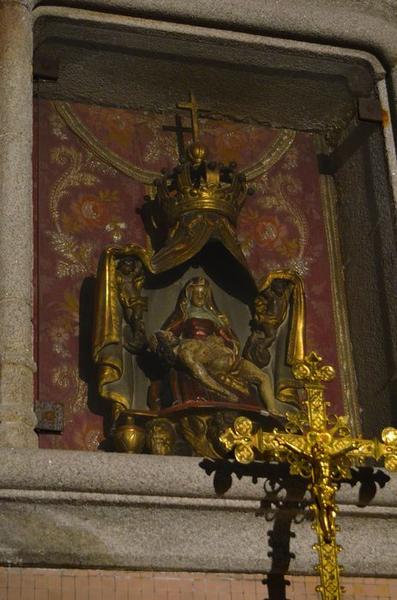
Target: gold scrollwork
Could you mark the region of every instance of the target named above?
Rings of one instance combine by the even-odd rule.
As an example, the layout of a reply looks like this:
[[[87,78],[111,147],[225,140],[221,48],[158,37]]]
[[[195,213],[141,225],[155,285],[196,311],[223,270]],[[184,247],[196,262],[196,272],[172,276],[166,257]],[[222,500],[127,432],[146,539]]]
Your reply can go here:
[[[72,107],[69,102],[53,101],[56,111],[69,128],[74,132],[96,157],[126,175],[137,181],[150,185],[160,174],[157,172],[140,168],[119,156],[108,148],[95,136],[89,130],[81,121],[73,111]],[[247,181],[251,181],[264,174],[282,158],[290,148],[294,141],[296,134],[293,130],[282,130],[274,141],[257,159],[255,163],[246,167],[242,172]]]
[[[296,379],[306,381],[304,382],[318,384],[322,382],[330,382],[335,376],[335,371],[333,367],[329,365],[322,365],[322,359],[316,352],[312,352],[302,361],[298,361],[293,368],[293,373]]]

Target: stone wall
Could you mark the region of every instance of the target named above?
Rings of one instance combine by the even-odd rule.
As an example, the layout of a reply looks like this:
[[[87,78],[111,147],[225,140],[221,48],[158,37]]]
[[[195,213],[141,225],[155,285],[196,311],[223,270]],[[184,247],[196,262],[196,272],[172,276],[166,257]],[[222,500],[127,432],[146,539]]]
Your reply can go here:
[[[191,457],[135,455],[93,452],[50,450],[2,450],[0,454],[0,563],[4,565],[118,569],[170,571],[216,571],[223,572],[312,574],[317,558],[311,547],[316,541],[308,509],[304,509],[304,489],[298,479],[286,476],[286,472],[275,465],[253,465],[249,468]],[[363,576],[392,577],[396,576],[395,539],[397,535],[397,522],[394,508],[397,486],[397,478],[388,476],[380,470],[356,472],[354,484],[342,484],[338,494],[340,531],[336,540],[342,547],[340,561],[347,576],[358,577]]]
[[[274,524],[255,517],[265,505],[263,488],[248,481],[236,480],[225,496],[219,497],[211,480],[195,461],[156,460],[152,458],[35,450],[33,403],[32,287],[32,240],[33,232],[31,159],[32,141],[32,24],[48,17],[83,26],[85,36],[98,22],[98,37],[109,23],[110,45],[118,42],[122,32],[141,32],[146,45],[149,31],[161,28],[162,42],[168,47],[170,39],[183,37],[182,55],[186,47],[187,32],[204,49],[211,45],[221,59],[220,48],[247,61],[280,54],[279,70],[311,73],[313,56],[322,80],[330,67],[332,78],[347,69],[351,75],[345,79],[357,94],[361,94],[362,64],[367,66],[383,108],[393,119],[397,85],[396,1],[384,0],[376,3],[341,0],[303,0],[299,3],[252,0],[223,2],[173,2],[165,0],[65,0],[54,6],[38,6],[34,0],[0,0],[0,125],[2,145],[0,160],[0,249],[0,324],[1,340],[0,431],[1,461],[0,562],[19,567],[1,570],[0,600],[115,600],[117,587],[125,577],[130,588],[119,591],[118,599],[165,599],[222,600],[224,592],[232,600],[261,600],[270,593],[262,586],[260,573],[274,570],[268,555],[268,534]],[[395,577],[396,481],[382,478],[377,492],[374,480],[343,486],[339,494],[342,558],[347,574]],[[300,524],[292,522],[291,551],[296,556],[286,568],[295,573],[285,596],[291,599],[314,597],[314,579],[299,576],[311,572],[315,560],[311,551],[311,526],[305,518]],[[395,580],[346,579],[347,598],[397,598]],[[388,117],[383,124],[381,144],[385,144],[390,191],[397,188],[397,172],[392,128]],[[148,574],[137,572],[59,571],[64,566],[146,569]],[[229,575],[191,575],[190,570],[196,569],[228,571]],[[386,315],[387,337],[391,339],[396,316],[391,312]],[[392,375],[395,371],[395,347],[385,358]],[[52,566],[56,570],[20,569],[20,565]],[[164,575],[163,570],[185,569],[185,575]],[[295,508],[293,504],[286,507],[287,522]],[[391,259],[387,273],[395,273],[395,264]],[[233,575],[237,570],[259,575]],[[386,216],[389,221],[395,218],[394,209]],[[235,594],[232,583],[241,585]],[[346,177],[351,187],[355,178]],[[93,41],[103,43],[102,36]]]

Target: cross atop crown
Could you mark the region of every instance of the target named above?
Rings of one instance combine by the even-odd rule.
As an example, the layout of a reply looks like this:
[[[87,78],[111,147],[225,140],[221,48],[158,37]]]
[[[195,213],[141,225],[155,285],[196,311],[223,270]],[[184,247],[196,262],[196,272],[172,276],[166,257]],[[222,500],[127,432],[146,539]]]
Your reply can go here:
[[[190,102],[181,102],[177,104],[177,108],[187,110],[189,110],[191,114],[192,132],[193,142],[199,142],[199,134],[198,111],[198,104],[192,91],[190,91]]]
[[[194,95],[190,90],[190,102],[181,102],[176,105],[177,108],[190,111],[191,121],[191,127],[183,127],[181,116],[178,114],[175,115],[175,126],[163,126],[163,130],[166,131],[175,132],[180,159],[183,160],[186,155],[186,151],[183,134],[188,133],[192,133],[192,143],[194,144],[199,141],[199,132],[198,109],[198,104]]]

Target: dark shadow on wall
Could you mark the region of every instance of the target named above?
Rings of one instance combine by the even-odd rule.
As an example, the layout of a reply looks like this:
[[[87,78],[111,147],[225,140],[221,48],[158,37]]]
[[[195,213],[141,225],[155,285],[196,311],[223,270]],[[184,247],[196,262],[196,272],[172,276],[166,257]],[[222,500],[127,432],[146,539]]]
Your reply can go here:
[[[234,461],[203,459],[199,466],[210,476],[214,474],[213,481],[215,492],[221,496],[231,489],[233,482],[233,476],[238,478],[249,477],[254,485],[263,481],[264,495],[256,515],[274,525],[268,533],[268,555],[271,560],[271,567],[262,582],[267,587],[267,597],[264,589],[264,600],[289,600],[287,594],[290,583],[286,577],[291,564],[295,557],[290,548],[291,539],[296,535],[292,530],[292,526],[310,518],[308,508],[311,502],[307,493],[308,481],[302,478],[290,475],[288,465],[282,465],[255,462],[249,465],[242,465]],[[379,487],[383,488],[390,479],[381,469],[374,469],[370,467],[352,468],[352,480],[342,481],[341,485],[359,486],[357,506],[366,507],[374,498]]]
[[[301,478],[290,476],[288,466],[262,463],[253,463],[249,465],[242,465],[236,462],[204,459],[200,464],[208,475],[214,474],[214,487],[217,494],[224,494],[231,488],[233,481],[233,475],[240,479],[244,477],[250,477],[254,485],[263,480],[264,496],[260,503],[260,507],[256,514],[257,517],[266,519],[269,523],[273,523],[273,527],[268,533],[268,541],[264,540],[264,545],[269,547],[268,555],[271,560],[271,567],[263,580],[263,584],[267,587],[268,597],[264,588],[264,600],[289,600],[287,596],[287,589],[290,584],[286,577],[291,562],[295,557],[290,548],[290,541],[296,535],[291,530],[292,525],[303,521],[307,517],[305,493],[307,488],[307,481]]]

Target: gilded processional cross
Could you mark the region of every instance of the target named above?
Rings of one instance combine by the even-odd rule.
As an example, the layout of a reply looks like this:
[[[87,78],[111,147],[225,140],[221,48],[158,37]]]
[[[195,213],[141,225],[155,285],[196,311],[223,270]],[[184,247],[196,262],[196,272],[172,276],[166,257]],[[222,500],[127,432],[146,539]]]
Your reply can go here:
[[[241,416],[236,419],[233,428],[229,428],[220,436],[220,440],[228,450],[234,449],[235,458],[242,464],[248,464],[259,458],[269,461],[286,462],[290,463],[290,473],[310,480],[309,488],[312,498],[312,508],[314,515],[313,527],[317,535],[317,542],[314,546],[319,558],[318,570],[321,584],[316,588],[323,600],[342,600],[342,592],[338,554],[341,548],[336,541],[336,516],[337,512],[336,495],[340,479],[351,479],[351,466],[362,464],[366,458],[383,459],[385,468],[391,471],[397,471],[397,429],[389,427],[383,430],[381,436],[382,441],[365,439],[351,436],[347,416],[328,416],[323,383],[332,380],[335,374],[334,370],[331,366],[323,365],[321,357],[313,352],[302,361],[296,363],[293,369],[294,378],[303,382],[306,394],[305,408],[296,414],[288,413],[284,432],[276,428],[272,433],[265,432],[248,418]]]

